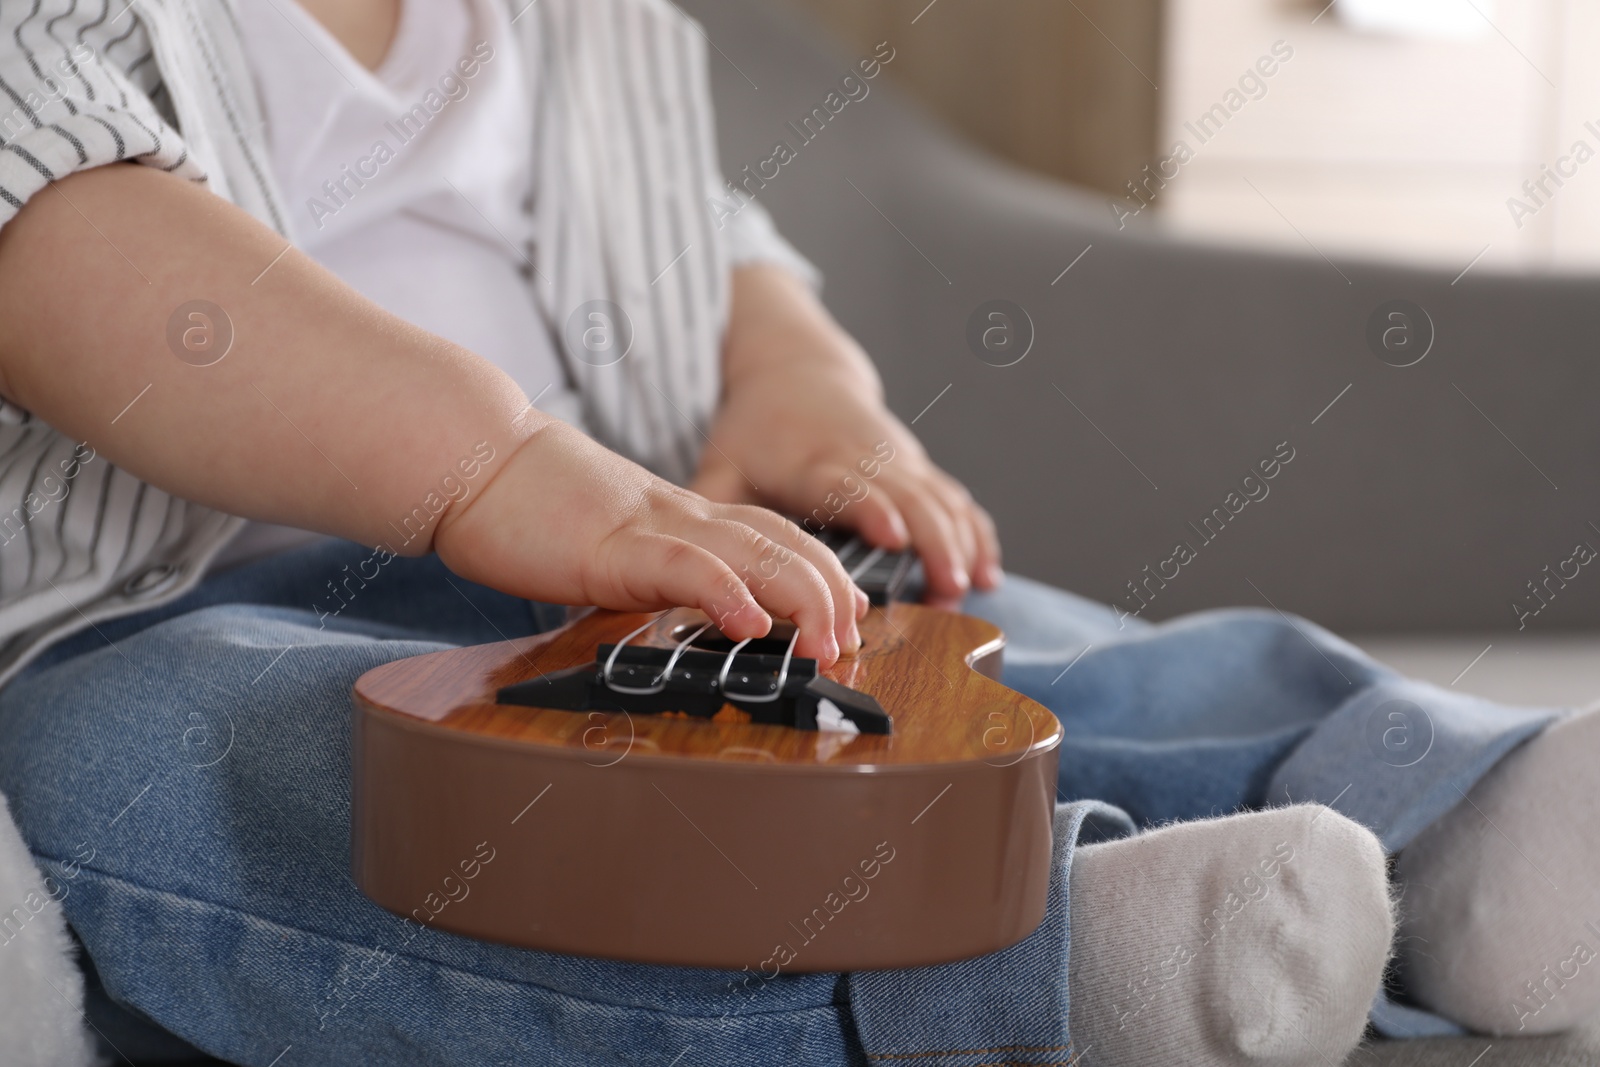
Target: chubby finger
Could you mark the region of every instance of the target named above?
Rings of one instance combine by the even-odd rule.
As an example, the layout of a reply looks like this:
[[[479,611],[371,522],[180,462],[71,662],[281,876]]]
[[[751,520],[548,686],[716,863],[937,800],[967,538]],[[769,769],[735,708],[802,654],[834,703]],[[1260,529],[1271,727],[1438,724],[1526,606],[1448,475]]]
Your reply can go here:
[[[912,540],[910,530],[904,516],[887,492],[877,491],[852,504],[842,518],[863,539],[871,545],[897,551],[908,547]]]
[[[838,498],[844,501],[837,506],[829,504],[801,518],[809,530],[812,522],[818,523],[817,533],[832,523],[853,530],[870,544],[894,550],[904,549],[910,542],[910,534],[904,518],[886,494],[869,486],[863,487],[862,479],[850,468],[841,464],[823,464],[810,471],[800,491],[805,499],[826,502]],[[860,490],[860,496],[849,493],[851,485]]]
[[[943,599],[958,598],[965,594],[970,584],[963,553],[954,523],[943,504],[925,484],[913,479],[885,486],[886,490],[906,519],[911,535],[911,543],[921,558],[931,598]]]
[[[716,622],[719,629],[733,640],[761,637],[771,630],[772,618],[725,560],[711,550],[681,538],[662,534],[642,535],[621,549],[629,561],[628,570],[613,582],[620,594],[607,598],[594,598],[603,606],[621,610],[653,610],[682,605],[695,606]],[[642,583],[637,576],[648,576]]]
[[[860,592],[834,552],[791,521],[765,508],[739,509],[738,517],[753,528],[765,534],[778,544],[796,552],[813,566],[828,586],[833,600],[835,636],[841,649],[853,653],[860,648],[860,636],[857,624]]]
[[[732,518],[707,522],[696,539],[726,562],[762,608],[776,617],[792,620],[800,632],[795,654],[816,659],[824,666],[833,665],[840,653],[840,642],[836,635],[834,595],[818,568],[799,552],[781,544],[759,529]]]
[[[997,527],[987,511],[975,501],[969,499],[970,506],[968,516],[973,528],[978,547],[977,563],[973,571],[974,584],[980,589],[991,590],[998,588],[1003,579],[1002,557]]]
[[[961,553],[960,558],[963,569],[970,580],[975,576],[978,551],[977,537],[971,521],[970,509],[973,502],[963,486],[951,479],[936,473],[925,480],[928,490],[944,507]]]
[[[1000,549],[997,531],[992,518],[975,500],[963,484],[943,472],[938,472],[934,477],[957,528],[963,548],[969,575],[975,587],[986,590],[997,588],[1003,577],[1000,564]]]

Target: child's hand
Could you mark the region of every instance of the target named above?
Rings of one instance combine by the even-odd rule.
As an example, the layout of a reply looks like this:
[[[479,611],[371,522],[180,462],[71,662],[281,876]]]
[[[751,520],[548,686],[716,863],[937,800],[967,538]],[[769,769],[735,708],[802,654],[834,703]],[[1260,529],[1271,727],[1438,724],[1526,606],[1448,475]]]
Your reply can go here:
[[[954,607],[970,586],[991,590],[1001,581],[1000,552],[994,523],[964,487],[934,464],[910,431],[884,406],[876,373],[857,345],[835,325],[803,285],[778,267],[746,267],[735,273],[734,304],[724,355],[725,394],[692,488],[714,500],[761,502],[802,517],[820,514],[841,526],[855,529],[869,542],[896,549],[911,545],[922,556],[931,602]]]
[[[727,394],[710,433],[716,448],[706,448],[692,488],[714,500],[763,502],[807,521],[812,530],[821,522],[858,531],[868,542],[896,549],[912,545],[923,558],[930,602],[954,608],[970,586],[992,589],[1001,581],[998,545],[992,521],[961,484],[936,467],[914,436],[882,405],[812,367],[774,368]]]
[[[482,491],[445,512],[434,533],[434,551],[460,576],[529,599],[566,604],[593,604],[618,610],[645,611],[684,605],[702,609],[732,639],[762,636],[770,629],[772,616],[794,620],[800,631],[795,653],[831,664],[843,650],[859,649],[857,622],[868,606],[832,552],[789,521],[760,507],[714,503],[665,481],[604,448],[565,424],[553,419],[526,439]]]

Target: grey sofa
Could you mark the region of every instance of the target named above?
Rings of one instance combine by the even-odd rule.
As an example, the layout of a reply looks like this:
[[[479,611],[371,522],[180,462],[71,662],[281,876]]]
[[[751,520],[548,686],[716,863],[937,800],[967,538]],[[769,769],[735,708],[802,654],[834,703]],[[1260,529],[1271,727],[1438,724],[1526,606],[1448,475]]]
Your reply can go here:
[[[1171,240],[1148,228],[1117,231],[1106,198],[1024,175],[959,142],[894,93],[886,75],[829,123],[760,194],[786,234],[826,272],[826,301],[880,362],[893,407],[908,420],[951,386],[915,427],[936,458],[968,482],[1001,522],[1010,568],[1110,601],[1218,504],[1255,462],[1285,440],[1297,451],[1293,465],[1149,605],[1152,617],[1226,603],[1263,603],[1246,578],[1277,604],[1341,631],[1514,629],[1513,599],[1600,523],[1600,425],[1585,403],[1600,394],[1600,278],[1499,276],[1480,265],[1452,284],[1460,268],[1427,272],[1368,262],[1270,254]],[[710,53],[727,172],[770,158],[776,140],[800,143],[787,124],[812,112],[857,57],[830,50],[777,0],[685,0],[717,48]],[[965,336],[969,315],[993,298],[1026,308],[1038,336],[1023,362],[1001,369],[975,359]],[[1437,334],[1427,358],[1403,369],[1376,359],[1364,336],[1373,311],[1394,298],[1422,306]],[[1565,592],[1537,617],[1539,629],[1600,623],[1600,579]],[[890,46],[915,50],[917,28],[907,25]],[[1094,248],[1057,282],[1060,272],[1091,243]]]

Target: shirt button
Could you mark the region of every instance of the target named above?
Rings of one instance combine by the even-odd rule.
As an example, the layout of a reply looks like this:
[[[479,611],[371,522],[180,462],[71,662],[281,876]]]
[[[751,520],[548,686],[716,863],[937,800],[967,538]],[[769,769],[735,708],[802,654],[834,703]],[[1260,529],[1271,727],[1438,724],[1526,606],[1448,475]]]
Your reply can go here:
[[[124,594],[131,597],[149,597],[154,596],[170,588],[179,576],[179,568],[171,563],[162,562],[151,565],[128,580],[124,586]]]

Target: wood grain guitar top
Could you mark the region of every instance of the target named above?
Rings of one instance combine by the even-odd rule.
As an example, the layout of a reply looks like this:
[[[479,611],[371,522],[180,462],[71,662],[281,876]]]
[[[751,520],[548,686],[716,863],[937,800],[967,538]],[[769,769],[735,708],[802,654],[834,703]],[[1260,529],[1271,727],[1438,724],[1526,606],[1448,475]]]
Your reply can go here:
[[[360,679],[355,695],[370,708],[472,734],[554,750],[568,749],[590,763],[657,756],[694,760],[758,763],[770,767],[858,766],[862,771],[975,761],[1003,764],[1057,744],[1061,725],[1047,709],[998,684],[987,672],[997,673],[1003,638],[995,626],[971,617],[905,603],[874,607],[862,621],[863,650],[822,672],[828,678],[875,697],[894,718],[893,735],[802,730],[750,723],[730,706],[711,721],[668,716],[557,710],[497,704],[494,697],[499,688],[594,660],[597,643],[617,642],[649,619],[648,615],[595,612],[576,624],[530,638],[425,655],[391,664]],[[707,618],[691,608],[665,613],[632,643],[670,648]]]

